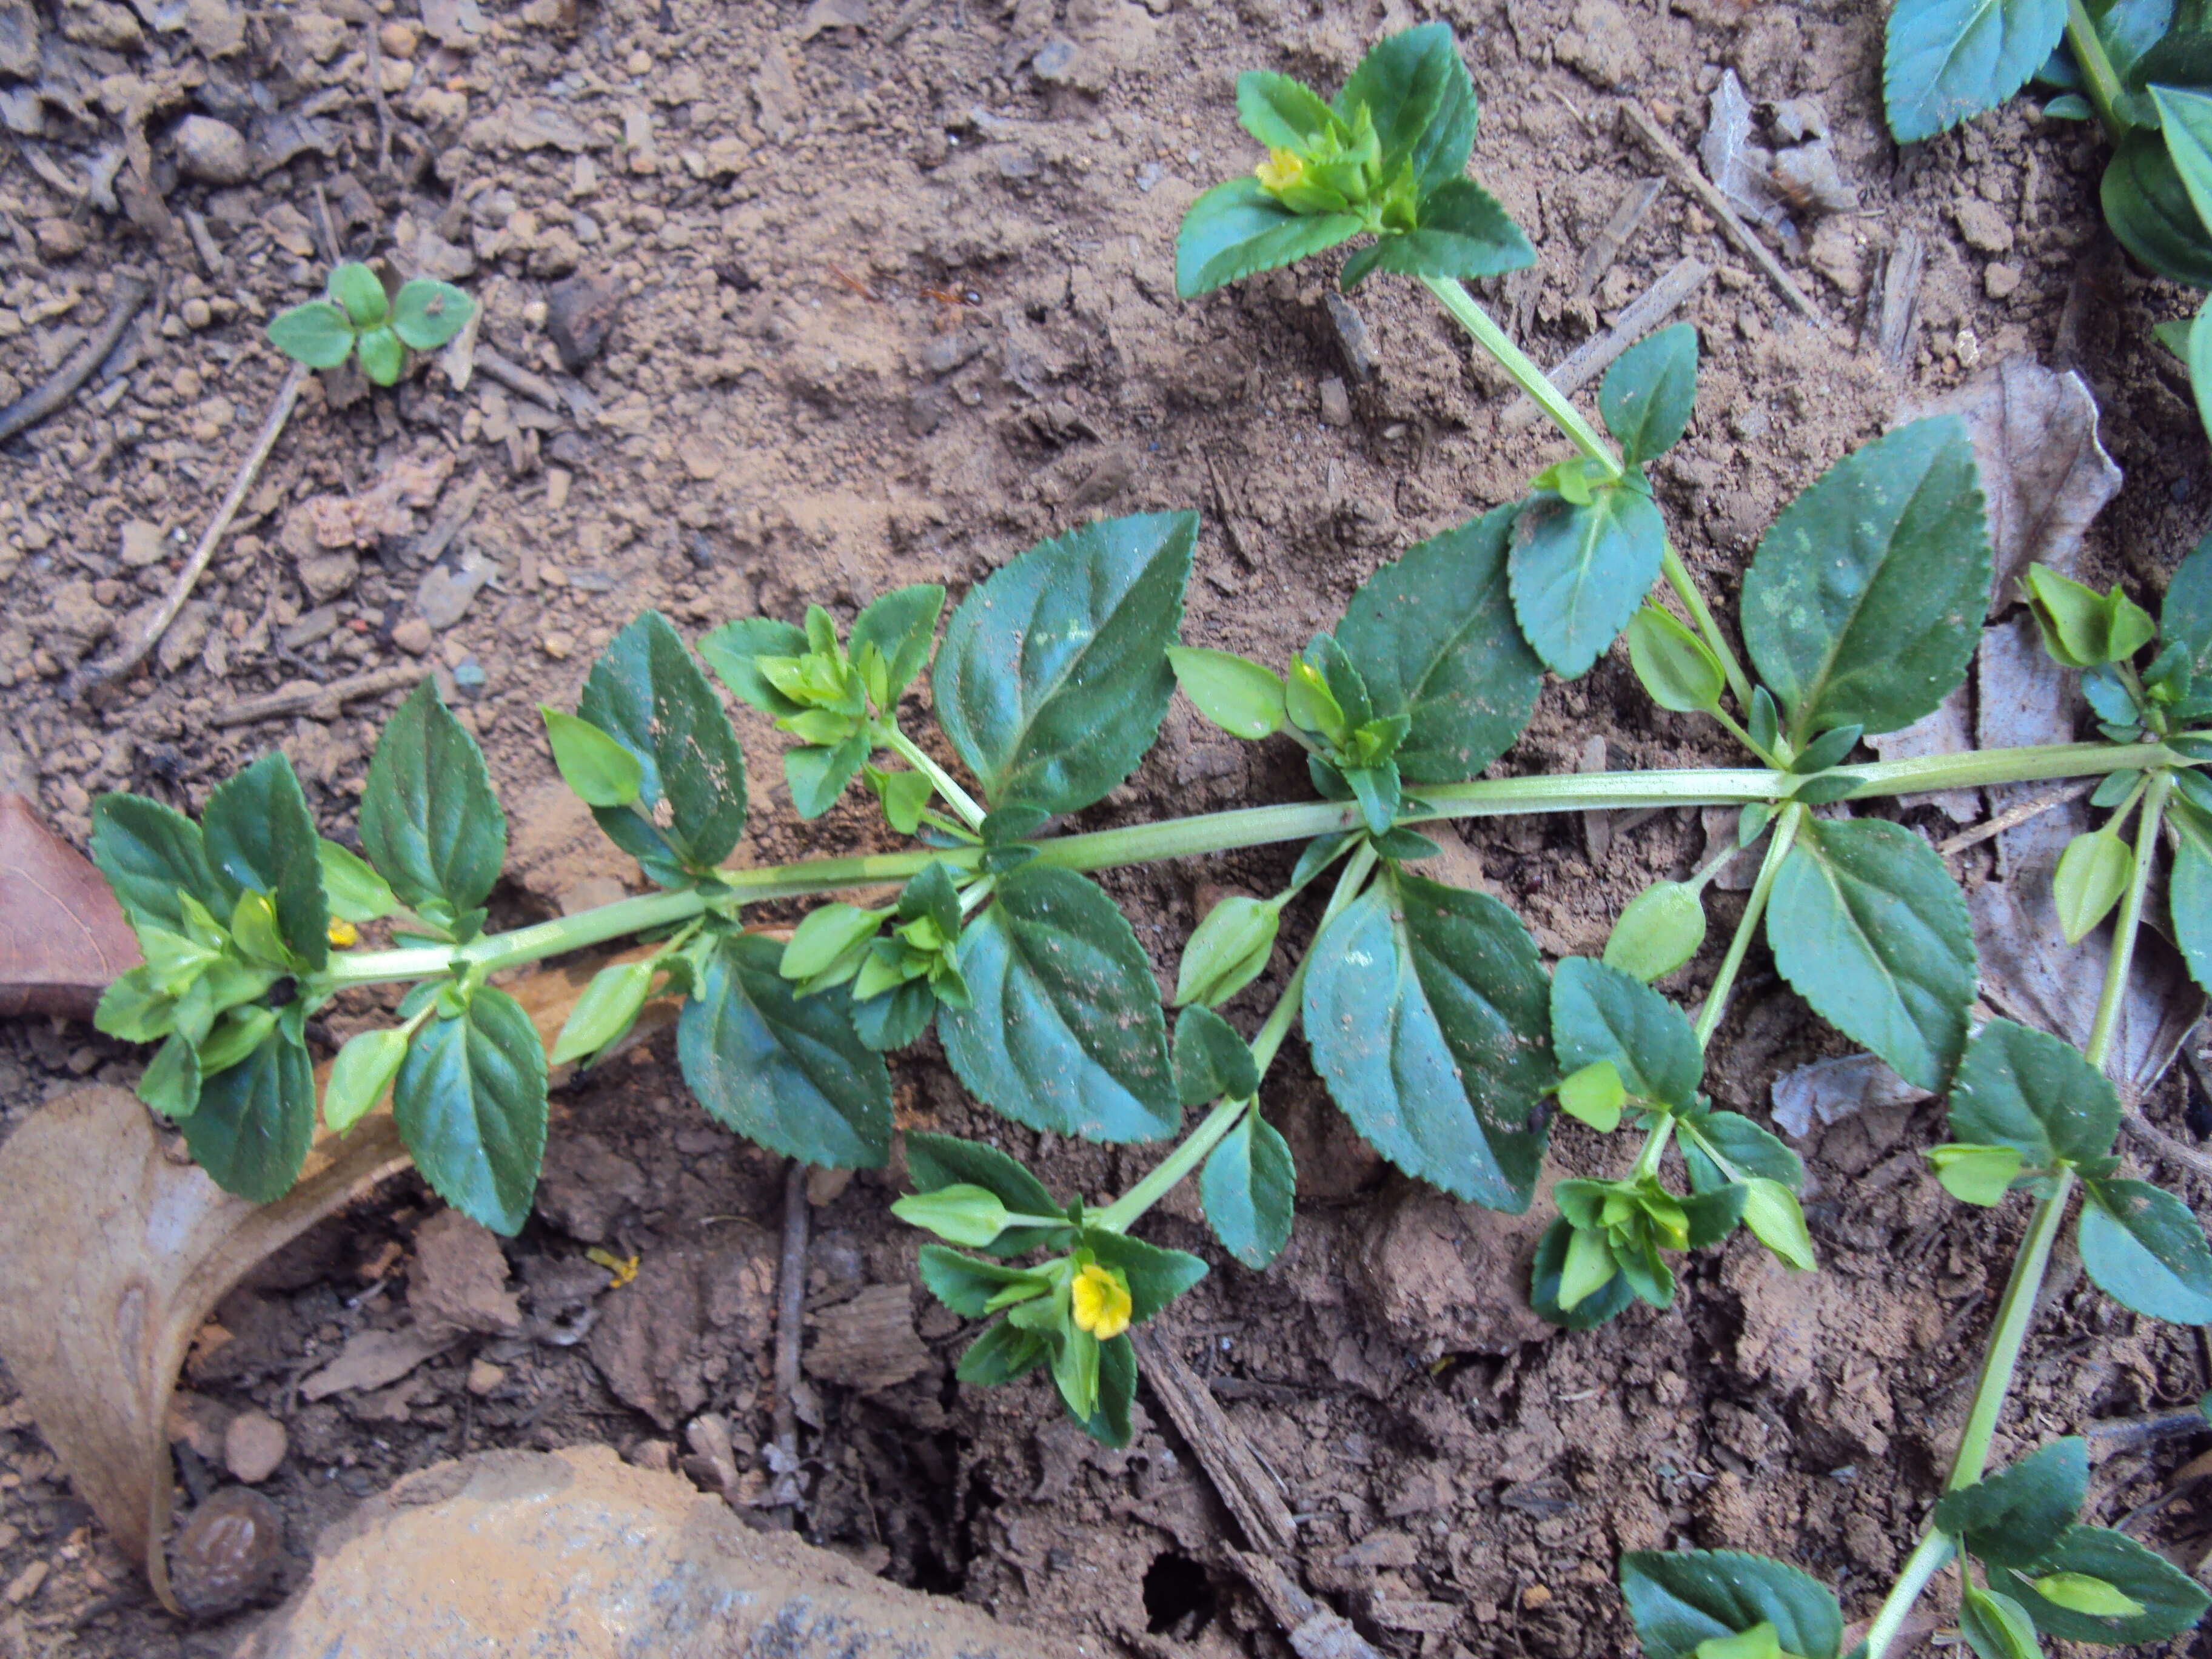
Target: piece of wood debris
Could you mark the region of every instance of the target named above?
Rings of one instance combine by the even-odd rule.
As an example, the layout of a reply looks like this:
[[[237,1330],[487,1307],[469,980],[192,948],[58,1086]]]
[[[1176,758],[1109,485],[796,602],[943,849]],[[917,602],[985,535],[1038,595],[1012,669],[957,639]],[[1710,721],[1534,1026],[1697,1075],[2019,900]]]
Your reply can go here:
[[[1279,1487],[1246,1439],[1201,1381],[1164,1340],[1147,1328],[1133,1334],[1146,1379],[1197,1458],[1253,1547],[1272,1556],[1287,1555],[1296,1550],[1296,1523]]]
[[[1583,252],[1578,270],[1576,296],[1587,297],[1620,256],[1620,252],[1645,219],[1662,188],[1663,181],[1656,178],[1643,178],[1633,183],[1620,199],[1608,222]]]
[[[1273,1560],[1224,1546],[1220,1551],[1226,1562],[1242,1574],[1284,1631],[1297,1659],[1382,1659],[1348,1621],[1310,1596]]]
[[[0,412],[0,444],[50,416],[64,405],[116,346],[152,293],[151,285],[136,276],[118,277],[107,313],[100,328],[65,362],[36,388]]]
[[[1569,394],[1605,369],[1626,349],[1650,333],[1694,295],[1712,276],[1712,269],[1694,258],[1686,257],[1672,266],[1623,310],[1613,327],[1587,341],[1548,373],[1547,378],[1562,394]],[[1498,418],[1501,429],[1521,429],[1536,421],[1542,412],[1534,400],[1522,394],[1508,405]]]
[[[336,718],[348,702],[411,686],[431,671],[420,665],[401,663],[326,684],[295,683],[264,696],[245,700],[209,715],[210,725],[221,728],[300,715],[322,720]]]
[[[1874,334],[1878,354],[1893,366],[1902,367],[1909,358],[1915,338],[1918,317],[1917,300],[1925,264],[1924,243],[1917,232],[1909,226],[1900,229],[1882,264]]]
[[[1633,135],[1665,168],[1678,186],[1693,196],[1717,219],[1725,236],[1759,268],[1794,310],[1825,328],[1826,319],[1719,191],[1639,104],[1632,100],[1621,104],[1622,117]]]

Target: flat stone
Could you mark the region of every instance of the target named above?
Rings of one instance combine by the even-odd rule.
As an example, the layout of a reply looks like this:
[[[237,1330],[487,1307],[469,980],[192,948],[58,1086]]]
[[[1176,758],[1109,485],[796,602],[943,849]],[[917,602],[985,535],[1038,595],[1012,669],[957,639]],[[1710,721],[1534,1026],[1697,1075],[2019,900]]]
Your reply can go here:
[[[605,347],[619,313],[623,294],[612,282],[580,274],[556,283],[547,295],[547,331],[566,368],[572,374],[599,356]]]
[[[997,1623],[969,1605],[886,1584],[849,1559],[783,1534],[756,1534],[718,1497],[704,1496],[679,1477],[624,1465],[611,1448],[594,1446],[549,1454],[498,1452],[421,1470],[323,1532],[309,1581],[237,1650],[237,1659],[315,1659],[338,1651],[354,1659],[505,1659],[557,1652],[568,1659],[611,1659],[628,1655],[775,1654],[780,1659],[1076,1659],[1074,1646]]]
[[[131,520],[122,526],[119,537],[119,551],[123,564],[132,568],[142,568],[162,562],[167,551],[161,527],[157,524],[144,520]]]

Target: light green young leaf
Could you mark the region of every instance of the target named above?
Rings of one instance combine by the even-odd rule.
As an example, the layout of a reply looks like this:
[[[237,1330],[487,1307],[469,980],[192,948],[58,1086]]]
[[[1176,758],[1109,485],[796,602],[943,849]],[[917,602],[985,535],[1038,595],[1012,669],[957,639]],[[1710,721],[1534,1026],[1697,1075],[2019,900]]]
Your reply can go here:
[[[1263,972],[1272,953],[1279,925],[1279,908],[1273,902],[1232,893],[1221,899],[1194,930],[1185,946],[1180,964],[1172,1006],[1200,1005],[1212,1009],[1230,1000]]]
[[[189,1118],[198,1108],[203,1082],[201,1063],[192,1044],[180,1033],[172,1033],[163,1042],[141,1076],[134,1092],[148,1107],[174,1122]]]
[[[105,793],[94,799],[90,843],[93,860],[134,926],[153,923],[179,935],[185,932],[184,899],[189,896],[205,907],[228,906],[232,897],[210,864],[200,826],[173,809],[142,796]]]
[[[2010,1597],[1969,1583],[1963,1596],[1960,1614],[1961,1634],[1978,1659],[2043,1659],[2043,1652],[2027,1610]]]
[[[1417,194],[1422,198],[1464,173],[1476,129],[1478,104],[1448,24],[1434,21],[1381,38],[1370,47],[1331,103],[1332,111],[1348,126],[1355,125],[1358,109],[1367,108],[1382,148],[1382,171],[1386,178],[1396,173],[1401,159],[1412,161]]]
[[[2102,1582],[2142,1608],[2134,1614],[2098,1612],[2064,1604],[2041,1593],[2028,1573],[2012,1567],[1992,1568],[1990,1586],[2021,1602],[2040,1631],[2059,1639],[2121,1646],[2160,1641],[2194,1627],[2212,1601],[2195,1580],[2157,1554],[2115,1530],[2075,1525],[2029,1571],[2041,1579],[2061,1574]]]
[[[405,366],[405,349],[398,336],[390,326],[381,326],[362,332],[356,340],[357,358],[362,373],[370,382],[381,387],[395,385]]]
[[[777,690],[758,666],[760,659],[794,659],[808,651],[805,631],[793,624],[760,617],[738,619],[722,624],[700,639],[698,653],[735,696],[750,706],[779,720],[799,714],[803,706]]]
[[[1686,884],[1665,881],[1654,884],[1625,906],[1608,938],[1602,957],[1603,963],[1648,983],[1684,965],[1697,953],[1705,937],[1706,921],[1698,890]]]
[[[390,329],[406,347],[419,351],[434,350],[449,342],[468,321],[474,303],[464,291],[447,283],[420,277],[409,280],[401,287],[392,304]]]
[[[2078,1242],[2083,1267],[2099,1287],[2134,1311],[2185,1326],[2212,1323],[2212,1250],[2208,1250],[2203,1230],[2185,1204],[2154,1186],[2132,1180],[2091,1180],[2085,1182],[2085,1200],[2079,1220]]]
[[[557,769],[571,790],[589,806],[624,808],[638,799],[642,771],[638,759],[613,738],[591,722],[542,704],[539,709]]]
[[[355,261],[337,264],[331,273],[327,289],[330,299],[345,312],[351,325],[357,328],[372,328],[386,323],[389,309],[382,283],[370,267]]]
[[[1948,415],[1900,426],[1840,460],[1784,510],[1762,540],[1742,586],[1741,622],[1747,647],[1759,677],[1788,710],[1793,747],[1833,726],[1857,724],[1875,735],[1899,729],[1933,710],[1960,680],[1978,637],[1990,579],[1990,560],[1975,460],[1961,421]]]
[[[909,1130],[903,1138],[908,1177],[917,1193],[931,1193],[957,1183],[978,1186],[995,1194],[1008,1209],[1018,1214],[1044,1216],[1060,1213],[1060,1207],[1040,1182],[1013,1158],[994,1148],[948,1136]],[[1015,1255],[1040,1246],[1059,1248],[1069,1230],[1024,1228],[1009,1231],[991,1249],[995,1255]]]
[[[333,1133],[344,1134],[378,1103],[392,1084],[409,1048],[409,1033],[398,1028],[383,1028],[357,1033],[343,1046],[334,1060],[325,1085],[323,1113],[325,1124]]]
[[[1528,1127],[1551,1077],[1547,989],[1534,945],[1511,913],[1492,898],[1388,871],[1324,928],[1314,946],[1304,995],[1304,1019],[1317,1072],[1358,1133],[1398,1168],[1462,1198],[1516,1213],[1532,1197],[1543,1142],[1542,1130]]]
[[[891,1212],[897,1219],[930,1232],[952,1244],[972,1248],[989,1248],[1006,1229],[1010,1213],[997,1195],[985,1188],[967,1184],[953,1184],[928,1192],[909,1194],[893,1201]]]
[[[1726,683],[1723,670],[1717,656],[1696,634],[1662,608],[1647,601],[1631,617],[1626,628],[1632,666],[1650,696],[1662,708],[1680,714],[1717,710]]]
[[[2133,849],[2108,827],[2076,835],[2063,851],[2052,878],[2053,898],[2063,939],[2069,945],[2077,945],[2108,915],[2125,891],[2133,867]]]
[[[1756,1177],[1742,1183],[1747,1191],[1741,1218],[1744,1225],[1787,1267],[1808,1271],[1816,1266],[1815,1254],[1798,1200],[1790,1188],[1772,1179]]]
[[[1624,483],[1599,489],[1587,505],[1576,505],[1552,490],[1539,490],[1522,504],[1513,524],[1509,565],[1511,597],[1522,632],[1540,658],[1562,678],[1573,679],[1586,672],[1634,614],[1661,569],[1665,542],[1664,525],[1649,494]]]
[[[560,1032],[549,1058],[552,1065],[562,1064],[599,1053],[628,1032],[647,999],[659,965],[650,957],[609,965],[595,975],[573,1007]]]
[[[319,837],[317,848],[322,887],[331,915],[350,924],[379,920],[398,908],[398,902],[389,884],[366,862],[342,844]]]
[[[871,602],[856,617],[849,635],[849,647],[856,658],[865,647],[874,646],[886,665],[888,697],[891,704],[928,661],[945,594],[942,586],[921,583],[886,592]]]
[[[1220,1243],[1240,1263],[1256,1271],[1270,1264],[1288,1242],[1293,1222],[1296,1173],[1291,1154],[1281,1134],[1261,1115],[1256,1102],[1211,1153],[1201,1169],[1197,1187],[1205,1215]]]
[[[2002,1201],[2023,1164],[2021,1152],[2016,1146],[1951,1143],[1931,1147],[1927,1155],[1942,1188],[1960,1201],[1982,1207],[1992,1207]]]
[[[1249,740],[1261,739],[1279,729],[1285,718],[1285,690],[1282,678],[1266,666],[1231,653],[1207,648],[1170,646],[1165,652],[1179,686],[1204,718],[1230,734]]]
[[[310,368],[328,369],[341,366],[353,352],[356,335],[343,308],[326,300],[291,307],[276,314],[267,325],[266,333],[271,343],[286,356]]]
[[[1529,1296],[1531,1309],[1547,1322],[1572,1330],[1589,1330],[1619,1315],[1636,1297],[1625,1277],[1614,1270],[1593,1290],[1585,1289],[1593,1273],[1610,1267],[1609,1251],[1601,1261],[1589,1255],[1591,1245],[1578,1243],[1585,1236],[1563,1218],[1555,1219],[1540,1239],[1531,1267]],[[1567,1276],[1571,1252],[1575,1259],[1572,1281]]]
[[[1302,82],[1279,74],[1254,70],[1239,75],[1235,90],[1239,122],[1254,138],[1265,146],[1304,154],[1321,138],[1333,132],[1343,133],[1343,127],[1326,102]]]
[[[1609,1133],[1618,1127],[1627,1096],[1619,1071],[1610,1060],[1600,1060],[1583,1065],[1562,1079],[1556,1094],[1561,1110],[1602,1133]]]
[[[1063,813],[1096,802],[1133,770],[1153,741],[1176,680],[1164,653],[1176,637],[1197,522],[1194,514],[1135,514],[1089,524],[1020,554],[971,592],[954,612],[933,672],[933,703],[939,722],[994,808],[1021,804]]]
[[[1874,1052],[1917,1087],[1941,1089],[1965,1045],[1967,1009],[1976,990],[1977,960],[1966,909],[1941,859],[1924,840],[1904,826],[1873,818],[1838,822],[1806,819],[1771,894],[1766,933],[1779,971],[1821,1017]]]

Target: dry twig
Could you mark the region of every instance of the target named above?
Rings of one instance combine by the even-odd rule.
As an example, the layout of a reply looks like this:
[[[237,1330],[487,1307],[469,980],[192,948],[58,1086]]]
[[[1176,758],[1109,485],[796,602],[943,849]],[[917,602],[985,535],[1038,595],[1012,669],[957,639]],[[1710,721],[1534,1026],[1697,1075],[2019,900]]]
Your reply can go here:
[[[1147,1328],[1133,1334],[1147,1382],[1195,1455],[1253,1547],[1273,1557],[1292,1553],[1297,1545],[1295,1521],[1277,1486],[1243,1435],[1213,1398],[1210,1390],[1165,1341]]]
[[[798,1480],[798,1409],[809,1224],[806,1166],[795,1158],[788,1165],[785,1186],[784,1226],[779,1268],[773,1425],[777,1458],[769,1502],[777,1506],[794,1509],[802,1499]]]
[[[303,714],[325,720],[337,717],[346,702],[411,686],[431,671],[419,665],[401,663],[326,684],[288,687],[269,694],[241,701],[208,717],[212,726],[222,728]]]
[[[136,276],[118,277],[111,306],[98,331],[40,386],[0,413],[0,444],[51,415],[65,404],[117,345],[152,293],[151,285]]]
[[[309,371],[300,364],[290,365],[252,448],[187,563],[136,640],[126,642],[113,656],[76,672],[65,690],[67,697],[81,697],[97,686],[128,674],[153,650],[197,585],[287,424]]]
[[[1711,277],[1711,269],[1695,258],[1685,257],[1670,268],[1624,309],[1614,326],[1587,341],[1547,374],[1551,382],[1561,393],[1570,393],[1591,379],[1687,301]],[[1498,425],[1506,429],[1518,428],[1536,421],[1540,412],[1535,402],[1522,393],[1501,413]]]
[[[2044,812],[2092,793],[2098,786],[2097,780],[2074,786],[2016,805],[1982,823],[1954,835],[1937,844],[1938,854],[1949,857],[2025,823]]]

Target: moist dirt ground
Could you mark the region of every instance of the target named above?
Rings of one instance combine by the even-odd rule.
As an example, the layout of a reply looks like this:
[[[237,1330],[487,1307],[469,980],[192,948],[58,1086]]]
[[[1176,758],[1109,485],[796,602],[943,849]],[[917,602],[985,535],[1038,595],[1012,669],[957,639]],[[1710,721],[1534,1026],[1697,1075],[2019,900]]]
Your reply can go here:
[[[313,695],[379,668],[433,673],[486,748],[514,839],[495,926],[603,901],[637,878],[557,786],[534,705],[570,706],[596,647],[648,605],[686,628],[821,603],[842,617],[896,583],[971,584],[1029,543],[1095,514],[1194,507],[1204,516],[1184,637],[1279,660],[1396,551],[1506,500],[1560,452],[1416,287],[1384,276],[1335,307],[1333,258],[1182,304],[1172,288],[1174,228],[1196,191],[1255,160],[1232,116],[1233,72],[1269,66],[1333,87],[1375,33],[1437,15],[1455,26],[1482,104],[1474,167],[1529,234],[1539,264],[1485,295],[1538,361],[1555,363],[1685,256],[1713,268],[1683,309],[1704,343],[1697,418],[1656,480],[1674,539],[1725,615],[1755,539],[1784,501],[1906,409],[2023,354],[2082,374],[2127,485],[2089,534],[2086,571],[2152,595],[2205,526],[2212,477],[2182,370],[2148,335],[2194,301],[2130,268],[2100,226],[2095,135],[2015,105],[1905,153],[1881,128],[1879,7],[1722,0],[1449,0],[1433,7],[1240,0],[388,0],[0,3],[0,40],[35,21],[45,57],[0,61],[14,139],[0,168],[0,406],[36,386],[93,332],[127,278],[155,293],[102,376],[0,453],[0,705],[21,773],[51,823],[81,843],[92,794],[129,787],[184,806],[272,744],[291,756],[324,822],[346,832],[392,688],[318,705]],[[1267,1098],[1302,1170],[1294,1242],[1265,1274],[1228,1262],[1183,1194],[1148,1229],[1215,1266],[1159,1325],[1281,1482],[1300,1527],[1295,1571],[1392,1656],[1617,1655],[1632,1644],[1612,1576],[1620,1551],[1683,1544],[1772,1552],[1837,1586],[1850,1617],[1869,1613],[1924,1516],[1958,1431],[2020,1219],[1948,1203],[1924,1172],[1938,1105],[1869,1108],[1802,1140],[1819,1274],[1788,1276],[1743,1237],[1689,1261],[1674,1308],[1562,1334],[1525,1311],[1522,1263],[1540,1221],[1463,1209],[1389,1172],[1293,1063]],[[558,1092],[541,1202],[446,1348],[402,1376],[317,1395],[312,1381],[356,1332],[420,1322],[457,1246],[411,1177],[311,1235],[228,1300],[193,1352],[175,1425],[180,1479],[195,1493],[228,1483],[223,1433],[242,1413],[283,1425],[284,1457],[259,1484],[288,1520],[281,1583],[298,1582],[317,1528],[410,1468],[472,1449],[611,1443],[635,1462],[714,1475],[724,1430],[739,1504],[765,1497],[781,1170],[698,1111],[661,1035]],[[986,1395],[951,1381],[964,1331],[914,1286],[915,1235],[889,1220],[893,1170],[813,1182],[803,1531],[891,1577],[1141,1659],[1289,1652],[1279,1629],[1218,1553],[1236,1527],[1148,1390],[1125,1452],[1085,1441],[1039,1378]],[[145,670],[78,701],[66,677],[134,629],[211,516],[284,375],[262,322],[313,293],[333,252],[465,283],[483,307],[467,387],[433,365],[382,394],[343,374],[313,381],[212,566]],[[0,1655],[227,1654],[255,1610],[187,1627],[164,1616],[70,1488],[21,1405],[0,1405]],[[1615,117],[1632,100],[1692,152],[1724,70],[1761,104],[1814,100],[1856,205],[1802,218],[1783,259],[1819,317],[1798,317],[1694,200],[1668,185],[1608,264],[1590,258],[1620,202],[1658,168]],[[1703,862],[1707,825],[1678,811],[1628,823],[1559,816],[1462,824],[1442,873],[1505,897],[1551,955],[1595,951],[1631,894]],[[1998,1439],[2000,1458],[2056,1434],[2186,1405],[2212,1383],[2197,1336],[2121,1314],[2061,1264]],[[1723,762],[1708,726],[1651,709],[1618,649],[1580,683],[1551,686],[1500,774]],[[1228,740],[1176,702],[1152,757],[1079,827],[1308,795],[1292,748]],[[1064,1192],[1117,1192],[1159,1154],[1041,1139],[976,1109],[927,1040],[892,1062],[900,1123],[996,1139]],[[1756,951],[1714,1054],[1717,1100],[1765,1121],[1778,1072],[1839,1051]],[[2194,1565],[2212,1535],[2212,1507],[2166,1480],[2203,1442],[2183,1437],[2103,1456],[2090,1509]],[[1108,875],[1162,975],[1218,890],[1275,890],[1289,848]],[[10,1124],[86,1077],[130,1082],[139,1057],[81,1025],[0,1025],[0,1097]],[[763,724],[742,711],[757,862],[884,844],[860,803],[798,826]],[[1878,319],[1893,254],[1917,240],[1925,267],[1887,353]],[[1621,1148],[1565,1125],[1553,1167],[1616,1173]],[[1742,902],[1718,893],[1710,949],[1668,988],[1695,997]],[[2187,1137],[2179,1067],[2144,1111]],[[377,1017],[366,998],[327,1011],[326,1042]],[[290,688],[295,712],[233,723],[248,700]],[[1987,843],[1954,862],[1970,885],[1990,873]],[[622,1285],[586,1249],[639,1262]]]

